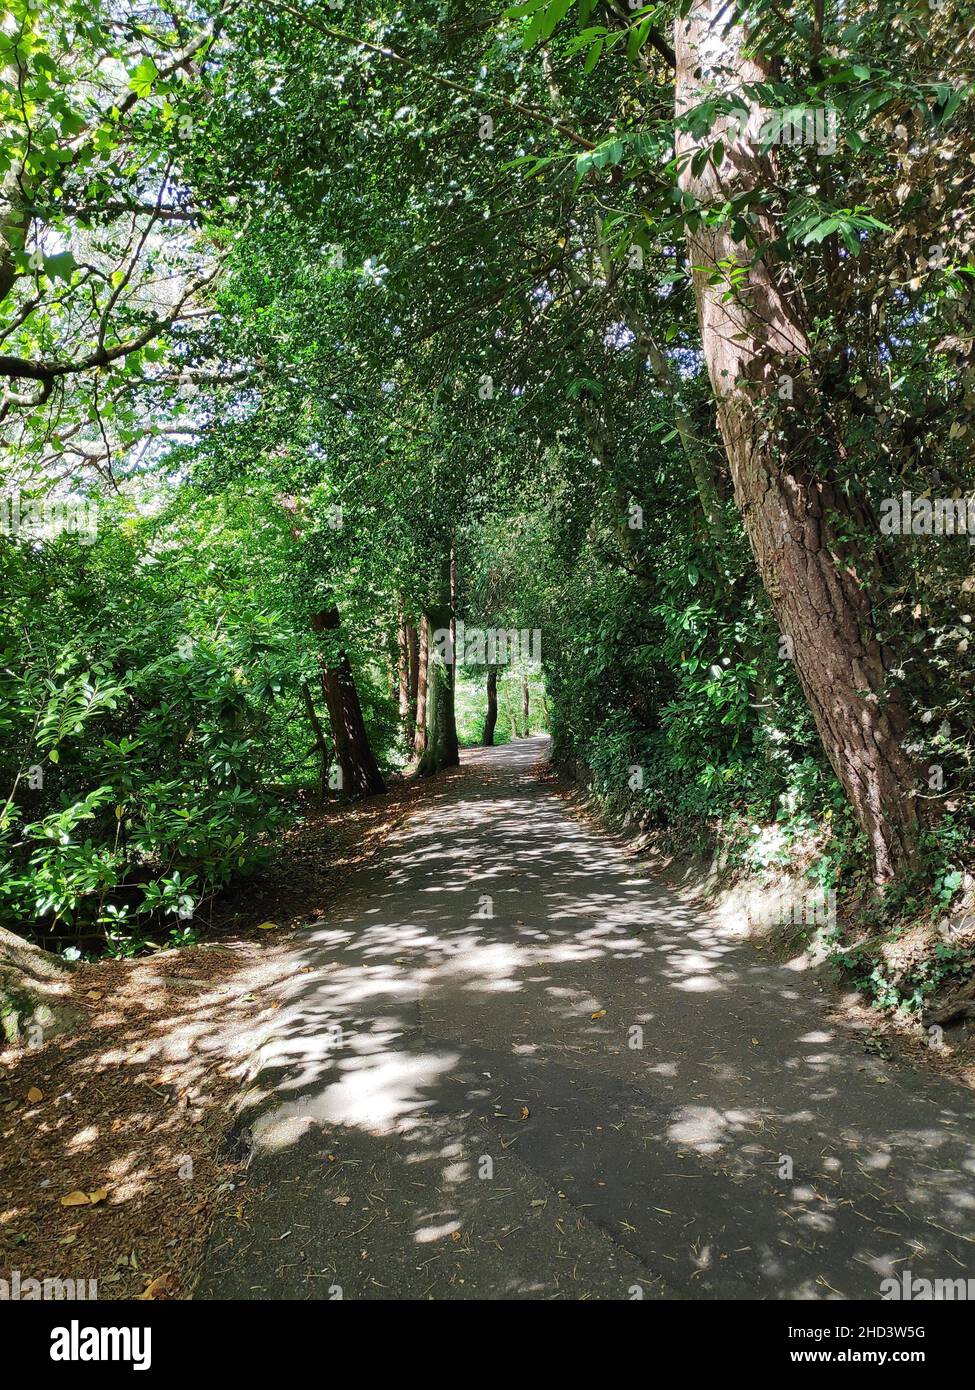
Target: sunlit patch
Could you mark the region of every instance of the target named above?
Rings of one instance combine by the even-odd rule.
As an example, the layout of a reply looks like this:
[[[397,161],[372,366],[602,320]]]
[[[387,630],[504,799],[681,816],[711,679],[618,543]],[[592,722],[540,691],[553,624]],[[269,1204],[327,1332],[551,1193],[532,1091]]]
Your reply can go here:
[[[320,1125],[348,1125],[379,1133],[404,1132],[410,1128],[427,1104],[425,1097],[438,1079],[457,1066],[459,1054],[408,1054],[383,1053],[344,1060],[345,1070],[341,1078],[319,1091],[288,1103],[265,1120],[266,1125],[278,1125],[284,1120],[296,1117]],[[261,1142],[265,1131],[262,1123]]]
[[[883,1171],[887,1169],[891,1163],[891,1155],[888,1151],[869,1154],[861,1155],[858,1161],[862,1167],[870,1170]]]
[[[434,1226],[430,1225],[418,1228],[414,1234],[415,1242],[422,1244],[428,1244],[450,1236],[461,1229],[461,1221],[453,1220]]]
[[[712,1107],[704,1106],[689,1106],[682,1109],[676,1118],[667,1129],[667,1137],[676,1143],[688,1145],[708,1153],[721,1145],[728,1132],[728,1122],[720,1112]]]
[[[81,1150],[90,1147],[97,1139],[99,1134],[99,1130],[97,1126],[92,1125],[84,1128],[71,1138],[67,1145],[68,1149],[74,1151]]]

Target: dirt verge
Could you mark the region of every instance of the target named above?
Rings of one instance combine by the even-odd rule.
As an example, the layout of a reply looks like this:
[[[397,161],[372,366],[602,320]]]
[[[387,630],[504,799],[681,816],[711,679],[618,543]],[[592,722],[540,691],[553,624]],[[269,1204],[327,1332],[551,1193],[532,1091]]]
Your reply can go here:
[[[229,892],[213,907],[203,945],[78,966],[61,984],[60,1001],[74,1025],[36,1047],[13,1046],[0,1053],[0,1279],[29,1279],[96,1280],[99,1299],[189,1297],[204,1244],[218,1211],[247,1223],[241,1194],[242,1158],[228,1142],[245,1067],[275,1008],[268,990],[296,968],[288,945],[294,932],[328,915],[351,869],[371,857],[429,784],[397,783],[386,796],[310,813],[302,824],[281,836],[268,871]]]

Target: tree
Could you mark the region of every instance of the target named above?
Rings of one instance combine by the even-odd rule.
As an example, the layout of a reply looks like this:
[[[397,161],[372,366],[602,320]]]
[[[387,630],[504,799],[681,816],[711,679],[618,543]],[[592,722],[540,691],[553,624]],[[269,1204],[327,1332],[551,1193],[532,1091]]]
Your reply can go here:
[[[798,285],[773,251],[783,234],[758,200],[776,182],[775,169],[755,130],[762,110],[750,113],[747,133],[738,138],[736,117],[726,117],[695,136],[693,114],[718,94],[738,95],[772,81],[771,63],[750,49],[742,22],[727,26],[719,3],[703,3],[675,24],[677,139],[680,185],[694,211],[687,233],[703,347],[735,489],[758,566],[830,760],[867,835],[877,879],[884,883],[915,862],[918,848],[917,770],[902,746],[907,722],[901,695],[891,684],[891,660],[878,634],[867,558],[855,539],[872,526],[869,511],[843,488],[833,463],[847,454],[821,387]],[[722,211],[735,199],[752,207],[749,237],[736,236],[734,220]],[[784,381],[792,387],[789,399],[780,403],[777,392]],[[723,158],[712,152],[720,141]]]
[[[498,675],[497,666],[491,665],[487,669],[486,686],[487,707],[484,721],[482,737],[482,745],[488,747],[494,745],[494,736],[497,723],[498,713],[497,683]]]

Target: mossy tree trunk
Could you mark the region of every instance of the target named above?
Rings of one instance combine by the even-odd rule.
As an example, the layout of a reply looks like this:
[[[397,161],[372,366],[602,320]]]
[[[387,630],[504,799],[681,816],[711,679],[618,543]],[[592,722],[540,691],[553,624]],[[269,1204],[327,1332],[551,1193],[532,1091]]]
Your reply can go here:
[[[459,764],[459,750],[455,714],[455,687],[456,653],[450,605],[441,605],[428,611],[425,617],[428,639],[426,745],[417,770],[419,775],[426,775]]]

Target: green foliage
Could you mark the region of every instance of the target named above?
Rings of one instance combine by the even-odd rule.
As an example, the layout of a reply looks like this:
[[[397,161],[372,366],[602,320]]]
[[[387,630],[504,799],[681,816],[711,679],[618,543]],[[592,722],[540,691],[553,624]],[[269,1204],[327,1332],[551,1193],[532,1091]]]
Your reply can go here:
[[[12,611],[28,614],[30,620],[6,633],[0,681],[4,726],[2,776],[10,794],[0,816],[0,919],[8,926],[61,940],[105,934],[116,943],[141,924],[190,920],[233,875],[253,865],[259,841],[281,814],[261,769],[271,744],[280,759],[289,749],[290,730],[275,719],[283,685],[297,660],[279,618],[254,592],[228,612],[229,591],[248,569],[247,535],[220,533],[218,508],[188,516],[178,508],[146,520],[104,510],[96,543],[83,549],[65,538],[42,548],[6,540],[0,548],[3,584]]]
[[[856,504],[837,541],[865,587],[878,642],[893,653],[890,689],[905,696],[910,756],[944,775],[920,794],[941,817],[917,880],[890,902],[953,901],[970,855],[974,742],[971,547],[877,533],[872,513],[901,490],[971,492],[971,189],[971,90],[955,7],[831,5],[800,13],[752,0],[735,10],[770,75],[676,113],[669,26],[689,6],[597,7],[593,0],[531,0],[512,9],[345,7],[339,27],[326,7],[121,4],[12,0],[0,38],[0,434],[3,495],[98,504],[98,536],[0,536],[0,581],[6,622],[0,654],[0,917],[19,930],[121,954],[194,936],[214,895],[253,864],[322,773],[316,721],[332,744],[321,676],[347,655],[371,745],[384,768],[407,763],[410,743],[394,698],[398,624],[446,603],[452,551],[467,625],[542,630],[542,671],[530,669],[533,729],[551,722],[555,759],[589,779],[606,803],[668,832],[722,844],[743,868],[787,860],[796,841],[819,836],[818,880],[830,886],[864,870],[861,845],[744,539],[703,361],[685,231],[730,226],[738,246],[707,272],[733,300],[756,258],[772,253],[809,313],[810,363],[830,404],[830,433],[811,420],[809,468],[826,449],[830,486]],[[678,186],[678,138],[694,135],[693,168],[732,172],[734,116],[765,114],[759,145],[776,150],[776,179],[701,206]],[[480,741],[485,671],[462,671],[457,711],[462,741]],[[497,741],[515,736],[522,670],[501,671]],[[827,110],[835,114],[835,149],[785,137]],[[769,432],[783,419],[771,395],[760,407]]]
[[[878,950],[883,940],[872,942],[857,952],[836,950],[831,958],[835,964],[848,973],[855,987],[879,1010],[894,1010],[909,1016],[921,1013],[931,995],[951,979],[960,982],[975,969],[975,953],[972,949],[940,942],[935,945],[932,952],[899,971],[892,970]]]

